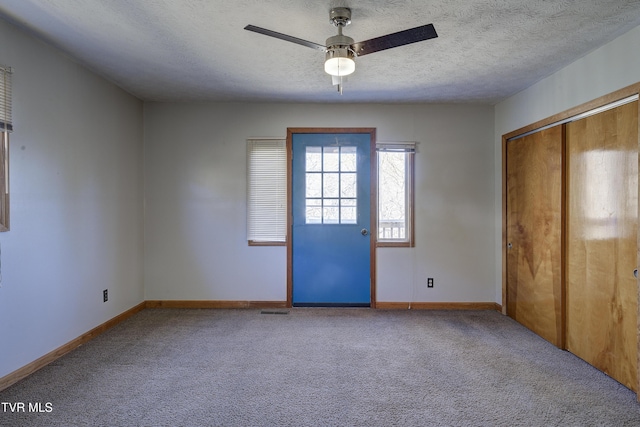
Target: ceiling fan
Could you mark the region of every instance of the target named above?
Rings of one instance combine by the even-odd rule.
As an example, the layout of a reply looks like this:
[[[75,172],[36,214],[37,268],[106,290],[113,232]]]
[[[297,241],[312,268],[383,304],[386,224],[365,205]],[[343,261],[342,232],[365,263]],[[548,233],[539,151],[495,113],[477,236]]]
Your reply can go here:
[[[342,79],[355,71],[355,57],[438,37],[433,24],[429,24],[355,43],[351,37],[343,35],[343,28],[351,23],[351,9],[344,7],[337,7],[330,10],[330,23],[337,27],[338,34],[327,39],[326,46],[288,35],[252,25],[247,25],[244,29],[301,45],[325,52],[325,72],[331,75],[333,84],[337,86],[338,92],[342,95]]]

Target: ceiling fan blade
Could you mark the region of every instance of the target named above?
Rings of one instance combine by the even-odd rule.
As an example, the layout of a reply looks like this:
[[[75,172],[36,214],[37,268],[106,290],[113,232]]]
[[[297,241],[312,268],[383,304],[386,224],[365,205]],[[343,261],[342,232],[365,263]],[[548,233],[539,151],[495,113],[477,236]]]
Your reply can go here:
[[[252,25],[247,25],[244,29],[283,40],[287,41],[318,50],[326,53],[326,47],[322,45],[312,42],[295,37],[284,34]]]
[[[388,49],[426,40],[438,37],[433,24],[429,24],[417,27],[375,38],[360,42],[356,42],[351,46],[357,56],[360,56]]]

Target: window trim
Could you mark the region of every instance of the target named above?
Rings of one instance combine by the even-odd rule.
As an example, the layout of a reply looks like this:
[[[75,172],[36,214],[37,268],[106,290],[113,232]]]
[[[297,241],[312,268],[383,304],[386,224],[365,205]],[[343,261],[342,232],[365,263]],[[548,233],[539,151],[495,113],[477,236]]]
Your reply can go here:
[[[12,114],[12,68],[0,65],[0,232],[4,232],[9,231],[9,133],[13,131]]]
[[[406,154],[405,159],[405,177],[406,187],[405,192],[406,214],[406,237],[403,239],[380,239],[376,233],[376,247],[415,247],[415,164],[416,142],[378,142],[376,145],[376,161],[378,164],[377,174],[380,175],[379,158],[379,152],[403,152]],[[377,191],[380,192],[380,181],[378,176],[378,186]],[[377,209],[380,209],[379,202],[379,196]],[[380,218],[379,211],[377,217]]]
[[[4,232],[9,231],[10,222],[9,211],[9,132],[0,132],[0,232]]]
[[[247,178],[247,241],[249,246],[286,246],[287,242],[287,214],[288,192],[286,184],[287,162],[286,138],[268,137],[270,138],[248,138],[246,142],[247,146],[247,170],[246,174]],[[283,204],[282,212],[280,212],[281,218],[275,221],[282,224],[282,240],[275,239],[273,240],[264,240],[252,239],[251,232],[252,228],[251,224],[252,212],[252,180],[251,178],[253,170],[251,166],[251,159],[252,147],[262,143],[279,144],[278,149],[282,151],[273,155],[273,159],[280,156],[282,163],[277,170],[282,177],[282,185],[277,191],[277,195]]]

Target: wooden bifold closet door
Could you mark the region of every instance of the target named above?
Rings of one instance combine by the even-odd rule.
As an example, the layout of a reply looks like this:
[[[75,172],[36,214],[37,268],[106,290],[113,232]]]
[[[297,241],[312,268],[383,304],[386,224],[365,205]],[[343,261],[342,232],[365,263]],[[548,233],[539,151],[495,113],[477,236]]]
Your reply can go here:
[[[637,266],[638,178],[638,102],[634,101],[610,110],[566,124],[567,163],[566,282],[567,350],[578,356],[633,390],[637,390],[638,325],[637,320],[637,281],[633,273]]]
[[[507,142],[507,284],[507,314],[542,337],[559,347],[563,347],[562,270],[562,200],[563,178],[562,164],[563,142],[562,126],[556,126]]]

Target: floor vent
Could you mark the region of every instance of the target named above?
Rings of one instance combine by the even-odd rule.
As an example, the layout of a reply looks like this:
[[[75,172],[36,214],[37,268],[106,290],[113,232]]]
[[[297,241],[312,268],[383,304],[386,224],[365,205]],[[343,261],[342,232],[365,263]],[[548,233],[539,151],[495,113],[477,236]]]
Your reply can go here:
[[[288,315],[289,313],[289,311],[279,310],[263,310],[262,309],[261,314],[267,314],[284,315]]]

